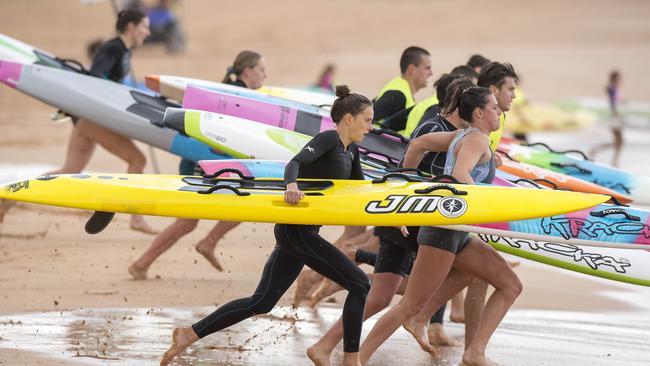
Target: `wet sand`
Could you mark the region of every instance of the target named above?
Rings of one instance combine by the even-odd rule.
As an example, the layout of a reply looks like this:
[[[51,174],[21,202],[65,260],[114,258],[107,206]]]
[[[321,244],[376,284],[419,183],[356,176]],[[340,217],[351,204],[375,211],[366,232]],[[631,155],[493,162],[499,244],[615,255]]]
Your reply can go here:
[[[38,343],[38,353],[57,359],[72,359],[87,365],[130,365],[134,366],[155,364],[168,345],[168,339],[173,327],[187,324],[187,319],[197,319],[207,314],[211,309],[201,308],[163,309],[100,309],[1,316],[0,321],[5,327],[1,348],[23,348],[27,345]],[[508,314],[491,343],[489,357],[502,365],[520,365],[526,363],[538,365],[646,365],[650,333],[650,320],[641,313],[611,313],[604,317],[598,314],[532,310],[514,310]],[[256,365],[305,364],[304,350],[315,341],[339,315],[339,309],[324,305],[315,311],[304,309],[276,308],[273,312],[244,322],[194,344],[176,361],[176,365]],[[433,358],[421,351],[406,331],[400,329],[378,352],[367,365],[393,365],[408,360],[408,365],[457,365],[462,355],[462,347],[440,347],[440,358]],[[463,325],[451,323],[446,326],[448,333],[459,342],[463,340]],[[340,362],[342,352],[335,352],[333,362]],[[367,330],[374,324],[374,320],[369,320]]]
[[[313,81],[324,62],[335,61],[340,70],[335,79],[371,96],[397,72],[397,59],[403,48],[414,43],[432,50],[434,77],[467,59],[474,52],[513,63],[524,80],[523,87],[530,99],[547,101],[579,95],[601,96],[607,72],[614,66],[623,70],[625,97],[648,101],[650,45],[650,3],[639,0],[624,3],[602,0],[569,4],[563,1],[525,2],[499,0],[477,11],[477,4],[467,1],[430,2],[407,0],[399,7],[388,1],[330,1],[220,2],[218,10],[210,0],[183,1],[182,17],[189,42],[186,54],[170,57],[159,47],[140,49],[132,56],[137,75],[164,73],[219,80],[228,64],[242,47],[261,51],[267,59],[270,85],[303,85]],[[148,247],[153,237],[128,230],[128,216],[119,214],[108,230],[94,237],[83,232],[83,225],[91,212],[18,204],[0,226],[0,365],[152,364],[163,351],[172,326],[189,324],[218,304],[250,293],[255,287],[262,266],[273,245],[270,224],[244,224],[227,236],[217,250],[225,271],[218,273],[191,247],[214,225],[206,221],[153,264],[149,281],[132,281],[125,268]],[[650,353],[647,318],[650,290],[589,277],[524,261],[516,270],[524,284],[524,292],[494,337],[487,354],[506,365],[631,365],[647,363]],[[199,344],[181,364],[308,364],[303,352],[339,314],[343,296],[338,293],[335,304],[319,308],[317,316],[301,308],[296,323],[265,317],[251,320]],[[0,3],[0,31],[62,56],[84,60],[84,45],[93,38],[110,36],[113,20],[108,2],[82,6],[79,1],[5,0]],[[0,164],[28,164],[61,165],[71,126],[48,121],[53,108],[0,85]],[[386,344],[371,365],[432,364],[403,331]],[[531,141],[544,141],[555,147],[587,149],[611,136],[598,124],[589,130],[564,134],[532,133]],[[647,130],[628,130],[628,145],[622,156],[624,169],[649,177]],[[87,170],[99,172],[123,172],[125,164],[98,148]],[[162,173],[177,172],[178,157],[156,150]],[[460,349],[448,349],[440,366],[458,363]],[[462,326],[447,323],[446,331],[461,340]],[[171,222],[170,218],[150,218],[146,220],[159,229]],[[333,240],[340,232],[339,228],[324,228],[325,236]],[[292,288],[279,305],[286,306],[293,294]],[[420,99],[429,94],[430,87],[416,96]],[[598,159],[607,162],[610,155],[604,152]],[[396,17],[408,26],[394,26]],[[114,360],[74,356],[86,356],[119,358]]]

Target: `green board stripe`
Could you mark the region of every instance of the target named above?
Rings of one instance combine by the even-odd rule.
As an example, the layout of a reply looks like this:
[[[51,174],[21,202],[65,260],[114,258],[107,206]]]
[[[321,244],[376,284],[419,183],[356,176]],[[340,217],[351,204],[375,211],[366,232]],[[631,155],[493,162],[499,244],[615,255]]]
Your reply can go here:
[[[19,48],[14,45],[14,44],[10,43],[3,39],[0,39],[0,46],[14,51],[32,59],[35,63],[38,59],[34,53],[30,50],[29,52]]]
[[[194,111],[186,111],[184,114],[184,127],[186,134],[195,138],[205,143],[218,149],[222,152],[235,158],[242,159],[250,159],[251,157],[240,152],[229,148],[220,144],[204,135],[200,129],[200,125],[201,113]]]
[[[650,286],[650,280],[645,280],[616,273],[595,270],[590,268],[574,264],[537,254],[515,248],[508,245],[490,241],[489,244],[497,250],[506,253],[541,263],[569,270],[585,274],[607,279],[642,286]]]

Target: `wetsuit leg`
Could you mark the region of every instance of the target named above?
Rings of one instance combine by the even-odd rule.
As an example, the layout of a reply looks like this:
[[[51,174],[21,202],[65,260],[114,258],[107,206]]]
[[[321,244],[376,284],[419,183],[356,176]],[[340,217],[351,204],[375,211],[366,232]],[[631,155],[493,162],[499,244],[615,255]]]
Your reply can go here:
[[[349,291],[343,309],[342,319],[344,334],[344,352],[358,352],[363,319],[366,296],[370,287],[370,282],[367,276],[356,264],[351,261],[339,249],[318,235],[319,227],[307,225],[289,225],[277,224],[275,228],[275,235],[280,247],[287,248],[304,263],[315,271],[340,285]]]
[[[254,315],[266,313],[270,311],[296,279],[304,264],[283,248],[276,246],[267,260],[259,283],[257,288],[252,296],[232,301],[222,306],[215,311],[192,326],[196,334],[201,338],[240,322]]]
[[[356,252],[355,257],[355,262],[366,264],[374,267],[377,261],[377,258],[378,254],[373,252],[367,251],[362,249],[358,249]]]

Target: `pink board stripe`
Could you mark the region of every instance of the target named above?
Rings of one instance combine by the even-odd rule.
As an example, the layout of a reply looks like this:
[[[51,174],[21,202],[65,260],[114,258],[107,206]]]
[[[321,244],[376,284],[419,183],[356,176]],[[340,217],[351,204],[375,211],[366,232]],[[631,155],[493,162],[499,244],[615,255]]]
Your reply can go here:
[[[19,81],[22,70],[24,65],[23,64],[5,61],[0,61],[0,82],[5,84],[12,88],[16,88]]]

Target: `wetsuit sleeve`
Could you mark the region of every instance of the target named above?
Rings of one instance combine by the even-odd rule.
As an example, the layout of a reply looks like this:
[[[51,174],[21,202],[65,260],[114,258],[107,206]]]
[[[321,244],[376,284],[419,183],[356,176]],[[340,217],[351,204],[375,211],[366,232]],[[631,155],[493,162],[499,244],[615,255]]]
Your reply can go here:
[[[328,131],[319,134],[309,141],[298,154],[294,156],[286,166],[284,176],[285,184],[295,183],[298,177],[299,171],[301,165],[307,165],[312,163],[319,158],[337,147],[339,139],[337,131]]]
[[[388,118],[403,110],[406,104],[406,96],[402,92],[395,90],[389,90],[384,93],[380,98],[375,100],[373,104],[374,116],[374,121],[380,121]]]
[[[395,131],[401,131],[405,129],[407,124],[408,116],[412,109],[412,108],[403,109],[392,115],[384,120],[383,124],[388,128]]]
[[[353,148],[355,149],[354,154],[354,159],[352,163],[350,178],[352,180],[364,180],[365,178],[361,167],[359,151],[357,145]]]
[[[100,49],[93,59],[93,62],[90,69],[89,73],[93,76],[106,79],[109,77],[111,71],[117,63],[118,63],[122,53],[118,45],[108,45],[106,48]]]

